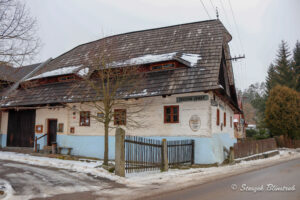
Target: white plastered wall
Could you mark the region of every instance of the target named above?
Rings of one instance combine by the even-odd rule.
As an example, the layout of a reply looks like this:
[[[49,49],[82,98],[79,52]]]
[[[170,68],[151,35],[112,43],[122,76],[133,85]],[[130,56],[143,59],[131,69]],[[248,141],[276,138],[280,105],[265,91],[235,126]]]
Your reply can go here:
[[[164,98],[160,96],[148,98],[133,99],[127,100],[128,104],[132,103],[140,105],[139,107],[143,108],[142,111],[136,114],[131,114],[133,108],[124,106],[115,107],[115,109],[127,108],[128,119],[129,118],[140,123],[141,127],[131,127],[127,128],[126,133],[131,135],[144,136],[164,136],[166,137],[175,136],[211,137],[214,133],[229,133],[233,138],[234,134],[234,129],[230,127],[230,116],[233,116],[233,110],[219,99],[217,100],[224,104],[224,110],[220,108],[220,123],[223,123],[223,113],[226,109],[227,117],[227,126],[223,127],[223,131],[220,130],[220,126],[216,126],[216,111],[217,107],[211,105],[210,99],[213,97],[212,93],[203,93],[199,92],[197,93],[181,94],[177,95],[167,96]],[[90,126],[79,126],[79,120],[80,116],[79,113],[69,109],[76,105],[76,110],[89,111],[95,116],[99,111],[83,104],[76,103],[76,104],[68,104],[68,108],[44,109],[38,109],[36,112],[36,125],[43,125],[44,129],[44,133],[47,129],[47,119],[57,119],[59,123],[64,123],[64,132],[57,134],[85,135],[83,136],[94,135],[104,135],[103,125],[95,120],[94,118],[91,118]],[[179,123],[168,124],[164,123],[164,107],[169,105],[179,105]],[[195,96],[197,95],[209,95],[209,100],[192,102],[186,102],[176,103],[176,97],[191,96]],[[197,115],[200,117],[201,125],[199,131],[192,131],[189,124],[189,121],[192,115]],[[70,133],[70,127],[74,127],[76,133],[72,134]],[[114,136],[114,130],[112,129],[109,134]]]
[[[212,106],[211,107],[212,113],[211,117],[212,121],[212,133],[215,134],[222,133],[226,133],[230,134],[230,138],[234,138],[234,124],[233,126],[234,111],[226,104],[219,98],[216,95],[215,100],[218,102],[218,106]],[[217,125],[217,109],[219,109],[220,113],[220,123],[221,124]],[[226,112],[226,126],[224,126],[224,112]],[[230,123],[230,118],[232,117],[232,127]],[[221,127],[223,124],[223,128],[221,131]],[[223,106],[219,106],[220,104]]]

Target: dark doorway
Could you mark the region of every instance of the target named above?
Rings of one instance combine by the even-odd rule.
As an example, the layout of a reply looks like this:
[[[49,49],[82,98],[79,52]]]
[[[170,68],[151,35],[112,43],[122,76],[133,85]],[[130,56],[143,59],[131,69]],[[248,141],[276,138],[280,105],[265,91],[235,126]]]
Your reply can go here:
[[[51,146],[53,142],[56,142],[57,130],[57,119],[48,119],[48,135],[47,139],[48,137],[47,144],[49,146]]]
[[[10,110],[9,113],[7,135],[8,133],[7,140],[7,146],[14,147],[33,147],[34,145],[35,123],[35,117],[36,113],[35,110],[19,110],[21,111]]]

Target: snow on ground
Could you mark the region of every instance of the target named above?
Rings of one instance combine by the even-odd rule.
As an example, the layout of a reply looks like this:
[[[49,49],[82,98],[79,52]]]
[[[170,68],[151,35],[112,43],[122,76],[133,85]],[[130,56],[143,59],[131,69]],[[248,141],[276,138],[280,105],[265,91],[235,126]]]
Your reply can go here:
[[[246,160],[244,159],[249,159],[253,158],[257,156],[261,156],[266,154],[270,154],[279,151],[277,150],[273,150],[271,151],[270,151],[262,153],[252,155],[245,157],[235,159],[236,162]]]
[[[146,195],[173,190],[182,189],[194,185],[203,183],[211,180],[241,173],[267,166],[277,163],[296,158],[300,158],[300,153],[295,150],[285,149],[281,149],[280,154],[269,158],[241,162],[233,165],[226,165],[217,167],[201,168],[193,168],[185,170],[171,169],[167,172],[162,173],[158,171],[127,174],[126,178],[119,177],[112,174],[101,168],[94,168],[102,164],[102,161],[92,162],[70,161],[44,157],[39,157],[23,154],[8,152],[0,152],[0,159],[5,160],[10,160],[34,165],[60,168],[74,171],[82,173],[87,173],[92,175],[109,179],[126,185],[126,188],[106,189],[97,190],[96,194],[101,195],[107,195],[112,199],[121,197],[125,199],[125,195],[129,199],[135,197]],[[9,191],[9,185],[5,184]],[[12,193],[14,191],[10,191],[8,194]]]
[[[0,180],[0,191],[3,191],[4,193],[4,194],[2,197],[0,194],[0,199],[11,199],[14,193],[14,191],[12,187],[8,181],[1,179]]]
[[[198,185],[206,182],[230,176],[235,175],[264,167],[270,166],[277,163],[296,158],[300,158],[300,153],[292,150],[284,150],[279,152],[280,154],[270,158],[248,161],[243,161],[240,163],[232,165],[227,165],[218,167],[202,168],[196,168],[185,170],[171,169],[167,172],[159,173],[161,172],[151,172],[135,173],[127,175],[127,184],[128,188],[121,188],[114,190],[103,190],[96,193],[101,194],[109,195],[112,199],[122,197],[122,199],[140,199],[154,195],[158,195],[158,194],[171,191],[175,191],[189,187],[194,185]]]
[[[119,183],[124,183],[125,179],[121,177],[116,176],[113,174],[102,168],[97,167],[102,164],[102,161],[92,162],[75,161],[71,160],[65,160],[53,158],[33,156],[28,154],[24,154],[12,152],[4,152],[0,151],[0,159],[3,160],[9,160],[34,165],[50,167],[54,167],[64,169],[70,170],[83,173],[87,173],[91,174],[95,176],[106,178],[115,181]]]
[[[300,157],[300,153],[292,150],[281,150],[278,155],[269,158],[247,161],[242,161],[239,163],[232,165],[226,165],[217,167],[201,168],[193,168],[185,170],[171,169],[167,172],[159,173],[161,172],[156,172],[135,173],[127,175],[128,182],[132,183],[131,186],[142,187],[152,184],[158,184],[171,183],[174,185],[182,183],[189,183],[204,180],[205,178],[218,176],[231,173],[236,172],[242,169],[251,168],[261,165],[270,163],[276,161],[287,159],[294,157]]]
[[[97,178],[88,174],[71,171],[69,170],[45,167],[24,164],[6,160],[0,160],[0,176],[2,180],[0,182],[0,189],[2,184],[5,189],[4,195],[0,195],[0,199],[11,200],[25,200],[34,198],[45,197],[52,197],[56,195],[68,194],[84,192],[90,192],[99,191],[108,188],[115,187],[119,188],[115,183],[106,179],[101,178]]]

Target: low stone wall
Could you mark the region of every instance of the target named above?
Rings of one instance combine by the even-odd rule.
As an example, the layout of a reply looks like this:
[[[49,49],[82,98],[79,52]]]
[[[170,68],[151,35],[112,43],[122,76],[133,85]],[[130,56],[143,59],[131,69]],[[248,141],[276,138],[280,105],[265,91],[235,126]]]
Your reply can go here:
[[[274,150],[272,151],[266,152],[252,155],[247,157],[239,158],[238,158],[234,160],[237,164],[238,163],[242,161],[246,161],[260,159],[271,157],[279,154],[279,151],[278,150]]]
[[[239,141],[238,143],[234,144],[234,149],[233,147],[234,153],[234,158],[241,158],[250,156],[256,154],[263,153],[269,151],[276,150],[277,148],[276,142],[274,138],[268,138],[270,139],[258,140],[247,140]]]

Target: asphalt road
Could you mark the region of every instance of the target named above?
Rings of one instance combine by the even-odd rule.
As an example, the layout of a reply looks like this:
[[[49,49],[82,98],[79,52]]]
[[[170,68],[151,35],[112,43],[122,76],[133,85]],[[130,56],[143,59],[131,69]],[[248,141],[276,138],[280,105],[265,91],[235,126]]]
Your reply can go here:
[[[184,190],[172,192],[165,194],[149,198],[149,200],[215,200],[254,200],[266,200],[270,199],[275,200],[300,200],[300,159],[296,159],[279,164],[273,166],[250,172],[222,179],[192,187]],[[283,191],[273,191],[275,190],[285,190]],[[282,187],[286,185],[286,188]],[[290,190],[292,191],[285,191]]]
[[[14,191],[14,195],[8,199],[18,200],[35,199],[53,199],[57,200],[62,199],[80,200],[101,199],[108,199],[104,196],[94,194],[95,191],[108,190],[126,187],[107,179],[93,176],[88,174],[67,170],[55,168],[37,166],[5,160],[0,160],[0,189],[3,190],[3,182],[8,182]],[[4,197],[0,195],[0,200]]]

